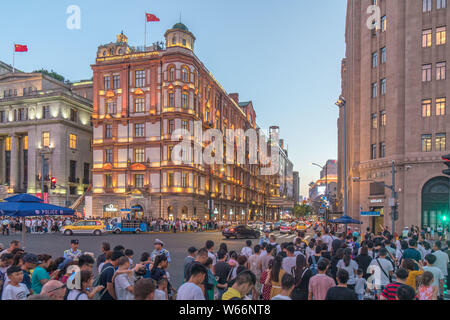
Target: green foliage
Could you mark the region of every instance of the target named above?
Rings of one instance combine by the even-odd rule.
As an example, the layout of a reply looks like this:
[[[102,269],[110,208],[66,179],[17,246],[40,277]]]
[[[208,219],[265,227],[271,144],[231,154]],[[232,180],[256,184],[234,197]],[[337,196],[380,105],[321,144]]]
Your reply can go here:
[[[49,73],[49,71],[45,69],[40,69],[42,70],[36,70],[32,72],[35,73],[41,73],[62,82],[65,82],[65,77],[52,70]]]
[[[293,212],[294,216],[298,218],[300,217],[304,217],[309,215],[312,213],[312,209],[309,205],[305,204],[299,204],[295,206]]]

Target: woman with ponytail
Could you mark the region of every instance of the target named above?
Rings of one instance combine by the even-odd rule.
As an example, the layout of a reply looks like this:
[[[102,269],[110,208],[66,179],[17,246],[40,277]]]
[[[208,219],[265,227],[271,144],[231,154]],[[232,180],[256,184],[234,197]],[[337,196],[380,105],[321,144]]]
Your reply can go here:
[[[342,269],[347,271],[349,275],[349,279],[347,283],[347,287],[351,289],[354,289],[355,287],[357,275],[358,265],[352,258],[352,249],[348,248],[347,247],[344,251],[344,255],[342,259],[338,262],[337,266],[338,270]]]

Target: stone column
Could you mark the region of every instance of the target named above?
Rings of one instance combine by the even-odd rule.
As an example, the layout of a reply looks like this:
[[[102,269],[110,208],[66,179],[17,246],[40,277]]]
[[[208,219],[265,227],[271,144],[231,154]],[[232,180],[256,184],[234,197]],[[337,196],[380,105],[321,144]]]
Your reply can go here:
[[[5,181],[5,168],[6,170],[5,161],[5,139],[4,137],[0,139],[0,182],[2,185]]]
[[[37,151],[36,146],[35,132],[30,130],[28,133],[28,188],[27,192],[34,193],[40,193],[40,183],[37,191],[36,189],[36,178],[37,172],[36,168],[39,158],[40,160],[40,155]]]
[[[17,135],[13,134],[11,137],[11,150],[10,171],[10,188],[15,190],[19,188],[20,188],[19,173],[19,140]]]

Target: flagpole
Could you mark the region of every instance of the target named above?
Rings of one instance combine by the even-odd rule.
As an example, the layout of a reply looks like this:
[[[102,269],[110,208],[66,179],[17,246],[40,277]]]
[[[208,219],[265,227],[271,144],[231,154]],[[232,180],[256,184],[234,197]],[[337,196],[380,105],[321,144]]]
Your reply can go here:
[[[144,51],[146,51],[146,47],[147,35],[147,14],[146,12],[145,19],[145,36],[144,47]]]
[[[15,73],[15,43],[13,43],[13,73]]]

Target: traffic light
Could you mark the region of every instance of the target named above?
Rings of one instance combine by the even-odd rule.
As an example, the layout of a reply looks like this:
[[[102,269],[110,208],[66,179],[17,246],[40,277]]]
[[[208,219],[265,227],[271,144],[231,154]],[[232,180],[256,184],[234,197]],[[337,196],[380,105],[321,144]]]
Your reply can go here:
[[[450,176],[450,153],[449,155],[443,156],[442,155],[442,159],[446,162],[443,163],[448,167],[448,169],[443,171],[443,174],[449,176]]]
[[[51,188],[52,190],[56,189],[56,185],[57,179],[54,177],[52,177],[51,180]]]

